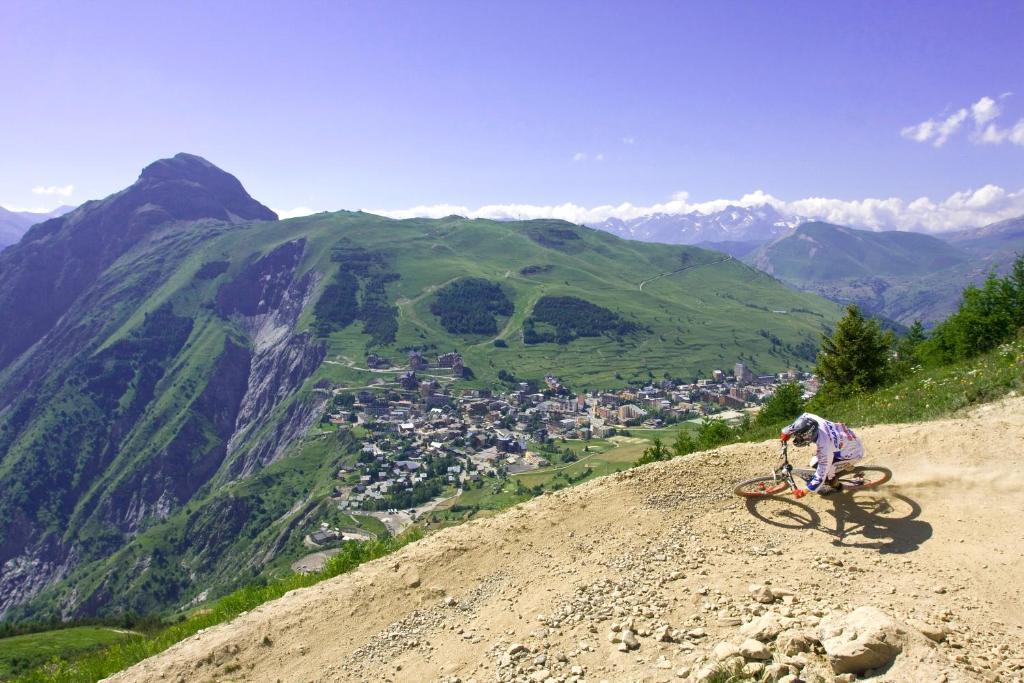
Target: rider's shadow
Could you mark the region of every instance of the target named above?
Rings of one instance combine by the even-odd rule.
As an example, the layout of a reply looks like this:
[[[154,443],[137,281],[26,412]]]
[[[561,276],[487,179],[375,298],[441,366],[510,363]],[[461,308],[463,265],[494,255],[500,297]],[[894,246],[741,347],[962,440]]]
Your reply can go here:
[[[747,499],[746,505],[749,512],[763,522],[785,529],[814,529],[834,537],[833,545],[852,548],[876,550],[880,553],[907,553],[915,550],[932,536],[932,525],[919,519],[922,510],[919,504],[905,495],[891,493],[859,492],[839,495],[826,499],[833,507],[826,512],[835,519],[834,525],[825,525],[817,511],[811,506],[788,497],[775,496],[757,499]]]
[[[831,513],[835,519],[834,545],[877,550],[881,553],[901,554],[914,551],[933,535],[932,524],[919,519],[922,509],[917,502],[902,494],[888,492],[883,494],[871,491],[837,496],[832,500],[834,507]]]

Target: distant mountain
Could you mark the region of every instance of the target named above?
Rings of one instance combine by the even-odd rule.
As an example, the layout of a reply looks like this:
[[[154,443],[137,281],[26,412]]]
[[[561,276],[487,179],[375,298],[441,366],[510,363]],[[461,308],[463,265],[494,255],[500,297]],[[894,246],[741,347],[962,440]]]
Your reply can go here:
[[[0,250],[9,245],[16,243],[31,226],[48,219],[60,216],[72,211],[75,207],[65,205],[48,212],[15,212],[0,207]]]
[[[873,232],[819,222],[809,222],[799,226],[792,233],[765,246],[750,256],[748,260],[761,270],[786,280],[823,282],[868,277],[897,276],[920,276],[961,264],[967,260],[966,254],[950,244],[934,237],[918,233],[891,231]]]
[[[286,567],[301,554],[309,526],[338,511],[331,499],[340,468],[354,468],[362,446],[352,432],[318,427],[337,391],[352,397],[364,387],[397,401],[412,349],[432,357],[457,348],[472,374],[454,390],[495,384],[500,376],[539,381],[550,372],[582,390],[707,373],[741,360],[762,373],[811,366],[821,333],[838,320],[837,305],[798,291],[729,257],[693,247],[633,242],[561,221],[393,220],[360,212],[325,213],[284,221],[249,195],[236,178],[196,156],[180,155],[149,165],[130,188],[33,227],[0,257],[0,611],[14,618],[151,612],[178,607]],[[393,359],[392,370],[367,370],[368,352]],[[438,394],[435,405],[452,406],[452,394]],[[424,376],[455,379],[433,368]]]
[[[705,249],[722,252],[739,259],[743,259],[766,243],[762,241],[703,241],[692,245]]]
[[[707,214],[695,212],[680,214],[658,213],[627,220],[612,218],[590,226],[628,239],[671,244],[688,244],[738,242],[766,243],[790,233],[803,219],[785,216],[769,205],[751,207],[730,206],[720,211]]]
[[[982,278],[987,271],[986,261],[963,246],[972,243],[967,237],[959,244],[920,233],[888,231],[877,232],[861,230],[819,222],[802,224],[791,234],[762,247],[745,258],[748,263],[802,290],[816,293],[841,303],[854,302],[869,312],[905,325],[919,319],[926,323],[934,323],[948,315],[958,304],[963,287]],[[972,231],[973,238],[980,239],[981,231]]]
[[[946,233],[940,236],[953,245],[969,253],[974,257],[998,269],[1007,266],[1018,253],[1024,253],[1024,216],[987,225],[981,228],[950,233]]]

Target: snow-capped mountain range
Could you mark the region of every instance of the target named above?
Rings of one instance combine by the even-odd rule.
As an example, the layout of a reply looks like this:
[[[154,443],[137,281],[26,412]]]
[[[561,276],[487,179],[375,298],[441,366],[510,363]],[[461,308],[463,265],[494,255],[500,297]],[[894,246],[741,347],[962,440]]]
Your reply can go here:
[[[784,215],[771,206],[765,205],[746,207],[731,205],[720,211],[706,214],[697,212],[675,214],[657,213],[626,220],[612,218],[588,226],[610,232],[627,239],[674,244],[698,244],[730,242],[764,243],[787,235],[797,226],[807,221],[804,217]]]

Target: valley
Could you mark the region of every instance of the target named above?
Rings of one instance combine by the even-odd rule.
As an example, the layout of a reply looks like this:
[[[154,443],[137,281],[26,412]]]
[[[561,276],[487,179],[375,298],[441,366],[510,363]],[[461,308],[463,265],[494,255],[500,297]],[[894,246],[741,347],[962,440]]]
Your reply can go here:
[[[319,505],[337,484],[334,476],[363,446],[351,432],[317,432],[329,405],[341,392],[389,393],[382,364],[404,365],[451,387],[431,389],[441,402],[455,405],[460,392],[508,386],[501,378],[538,383],[552,373],[577,393],[640,387],[671,380],[676,387],[741,361],[763,375],[811,369],[820,336],[838,319],[838,307],[814,295],[797,293],[742,263],[699,248],[633,242],[559,221],[505,222],[449,218],[394,220],[359,212],[325,213],[283,221],[248,195],[238,180],[199,157],[184,154],[149,165],[132,187],[36,226],[0,256],[0,474],[7,485],[0,496],[0,609],[9,619],[173,610],[284,568],[294,560]],[[432,358],[433,369],[413,367],[415,355]]]

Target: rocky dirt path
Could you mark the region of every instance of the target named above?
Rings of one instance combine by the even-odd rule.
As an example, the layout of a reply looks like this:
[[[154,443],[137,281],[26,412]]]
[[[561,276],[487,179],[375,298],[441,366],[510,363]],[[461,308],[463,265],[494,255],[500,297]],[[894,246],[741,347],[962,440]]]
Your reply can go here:
[[[535,499],[499,515],[440,532],[353,573],[286,596],[222,626],[208,630],[114,677],[116,681],[549,681],[700,681],[716,663],[739,667],[776,681],[849,681],[856,670],[882,681],[1024,681],[1024,528],[1018,519],[1024,506],[1024,398],[1011,398],[948,421],[861,429],[871,460],[895,470],[893,482],[876,492],[749,502],[731,496],[733,482],[770,469],[775,444],[742,444],[635,469]]]

